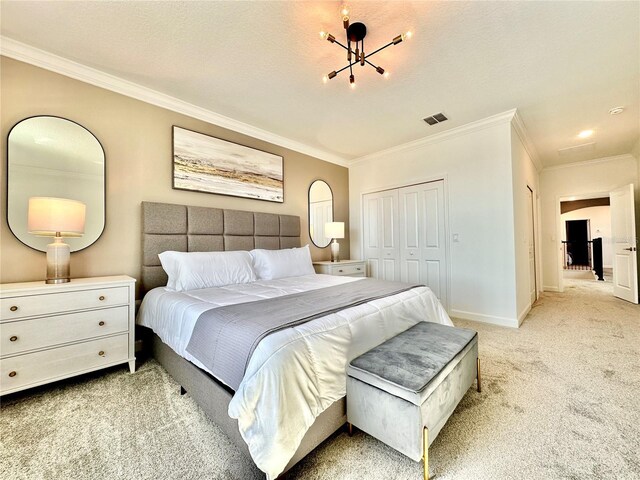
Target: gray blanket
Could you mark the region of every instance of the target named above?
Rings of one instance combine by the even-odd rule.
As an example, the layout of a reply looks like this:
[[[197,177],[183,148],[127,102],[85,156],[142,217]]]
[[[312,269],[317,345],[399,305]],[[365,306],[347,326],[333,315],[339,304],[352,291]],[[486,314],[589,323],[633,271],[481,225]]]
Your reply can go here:
[[[420,286],[408,284],[370,279],[364,279],[346,284],[268,299],[220,307],[203,312],[197,320],[186,350],[205,366],[217,378],[235,390],[239,387],[252,354],[258,344],[265,336],[285,328],[295,326],[332,313],[377,299],[393,295]]]

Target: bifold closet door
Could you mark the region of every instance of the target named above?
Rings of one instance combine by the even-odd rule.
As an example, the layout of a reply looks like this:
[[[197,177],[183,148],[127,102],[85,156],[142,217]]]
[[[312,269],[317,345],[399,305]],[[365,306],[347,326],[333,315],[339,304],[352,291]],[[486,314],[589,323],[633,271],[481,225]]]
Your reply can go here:
[[[400,281],[400,274],[398,240],[399,231],[398,222],[398,189],[368,194],[363,196],[364,258],[367,262],[370,277],[392,281]]]
[[[406,187],[399,188],[399,236],[401,281],[411,283],[419,283],[427,285],[446,307],[448,304],[446,284],[446,239],[444,209],[444,181],[438,181]]]

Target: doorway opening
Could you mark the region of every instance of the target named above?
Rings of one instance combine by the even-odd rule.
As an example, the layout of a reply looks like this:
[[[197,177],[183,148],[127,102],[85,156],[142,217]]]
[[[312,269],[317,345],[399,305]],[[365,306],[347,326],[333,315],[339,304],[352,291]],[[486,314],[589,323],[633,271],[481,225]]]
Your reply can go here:
[[[565,220],[565,236],[566,240],[563,240],[565,256],[565,269],[582,270],[590,270],[594,269],[590,231],[590,219],[582,220]]]
[[[636,258],[637,250],[633,185],[626,185],[610,192],[599,194],[564,197],[559,199],[559,211],[557,227],[558,235],[562,241],[559,259],[559,291],[564,291],[565,284],[572,287],[575,281],[599,283],[617,297],[633,303],[638,303]]]

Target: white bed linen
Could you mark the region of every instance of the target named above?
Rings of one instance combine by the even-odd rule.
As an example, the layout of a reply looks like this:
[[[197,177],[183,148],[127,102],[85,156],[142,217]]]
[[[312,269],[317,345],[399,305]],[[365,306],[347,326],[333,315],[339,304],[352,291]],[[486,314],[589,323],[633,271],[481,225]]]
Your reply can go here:
[[[244,378],[229,405],[229,415],[238,420],[239,430],[247,444],[255,464],[272,479],[281,473],[297,449],[303,437],[318,415],[346,393],[346,365],[350,360],[421,321],[431,321],[452,326],[445,310],[432,292],[425,286],[349,308],[272,334],[262,340],[252,355]],[[360,278],[312,274],[308,275],[182,292],[176,292],[160,287],[146,293],[136,322],[152,329],[168,345],[181,356],[203,369],[208,370],[186,351],[195,323],[202,312],[215,307],[253,301],[356,281]]]

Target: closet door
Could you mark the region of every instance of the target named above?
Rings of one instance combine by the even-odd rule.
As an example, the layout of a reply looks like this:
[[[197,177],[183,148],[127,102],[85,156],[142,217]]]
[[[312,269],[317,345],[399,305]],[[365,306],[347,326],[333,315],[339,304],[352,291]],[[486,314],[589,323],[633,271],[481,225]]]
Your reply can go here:
[[[421,283],[427,285],[441,301],[446,308],[448,304],[446,281],[446,239],[444,209],[444,181],[438,181],[403,188],[399,189],[399,248],[401,281],[413,283]]]
[[[400,280],[399,250],[398,203],[398,190],[390,190],[368,194],[363,197],[364,257],[367,261],[370,277],[393,281]]]

